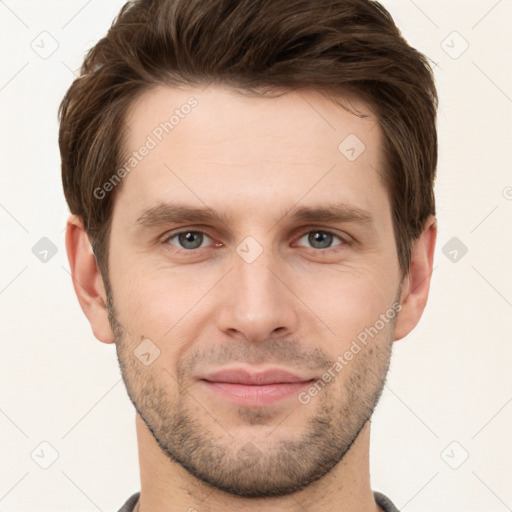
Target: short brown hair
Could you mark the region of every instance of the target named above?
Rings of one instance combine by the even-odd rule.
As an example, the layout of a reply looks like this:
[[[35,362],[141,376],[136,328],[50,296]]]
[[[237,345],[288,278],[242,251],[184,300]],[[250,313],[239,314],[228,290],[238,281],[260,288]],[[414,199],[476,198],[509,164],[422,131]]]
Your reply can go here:
[[[374,0],[134,0],[125,4],[106,35],[87,53],[78,78],[74,80],[59,108],[60,129],[59,134],[64,192],[71,212],[82,218],[103,277],[108,277],[108,249],[113,203],[118,187],[101,200],[93,192],[103,185],[121,164],[124,148],[125,114],[136,97],[156,84],[200,86],[213,82],[223,83],[243,91],[265,94],[265,90],[308,88],[353,93],[375,110],[383,136],[385,161],[384,178],[391,204],[398,259],[403,275],[408,273],[412,243],[421,233],[428,215],[435,215],[434,183],[437,161],[436,113],[438,100],[432,71],[426,58],[403,39],[390,14]]]

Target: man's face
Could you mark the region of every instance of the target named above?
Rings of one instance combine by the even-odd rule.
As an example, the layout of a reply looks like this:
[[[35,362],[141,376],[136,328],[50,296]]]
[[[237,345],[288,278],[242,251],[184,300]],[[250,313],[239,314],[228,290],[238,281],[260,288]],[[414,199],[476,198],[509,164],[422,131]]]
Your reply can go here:
[[[381,393],[388,368],[393,338],[393,307],[400,293],[400,277],[389,198],[380,176],[383,170],[381,137],[375,116],[363,104],[344,98],[343,103],[370,116],[361,119],[314,91],[290,92],[277,98],[245,97],[226,88],[211,85],[206,90],[157,88],[140,96],[128,114],[127,148],[135,152],[151,138],[157,143],[126,177],[115,201],[110,242],[109,269],[112,293],[109,311],[124,381],[130,398],[164,453],[194,476],[225,492],[247,497],[283,495],[298,490],[328,473],[343,457],[371,415]],[[214,377],[213,373],[234,368],[256,375],[270,369],[287,370],[300,381],[283,385],[284,378],[274,376],[272,385],[233,384],[233,376]],[[181,217],[169,208],[178,205],[214,211],[219,219]],[[198,105],[185,109],[170,133],[155,129],[193,96]],[[319,215],[318,209],[339,213],[339,219]],[[312,214],[297,217],[298,209]]]

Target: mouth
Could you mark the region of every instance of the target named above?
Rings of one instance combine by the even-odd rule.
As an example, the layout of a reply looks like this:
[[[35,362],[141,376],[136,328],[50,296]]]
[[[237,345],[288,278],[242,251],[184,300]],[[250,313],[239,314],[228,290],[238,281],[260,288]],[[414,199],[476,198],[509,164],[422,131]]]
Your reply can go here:
[[[255,373],[238,368],[220,371],[205,376],[199,380],[206,389],[223,399],[233,402],[239,405],[254,406],[267,406],[278,401],[294,396],[304,388],[310,385],[315,379],[308,376],[300,376],[283,369],[270,369],[263,372]]]

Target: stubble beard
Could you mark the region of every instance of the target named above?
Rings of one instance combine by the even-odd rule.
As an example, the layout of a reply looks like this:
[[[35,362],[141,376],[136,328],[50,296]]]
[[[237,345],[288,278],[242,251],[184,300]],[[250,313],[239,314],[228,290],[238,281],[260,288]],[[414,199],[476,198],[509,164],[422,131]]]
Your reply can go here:
[[[295,406],[307,414],[302,432],[283,434],[287,418],[259,408],[241,407],[237,410],[238,419],[255,428],[265,427],[270,433],[263,439],[257,435],[249,442],[246,436],[236,436],[236,429],[230,429],[225,418],[212,408],[212,402],[202,403],[183,385],[189,375],[179,370],[172,372],[162,367],[142,365],[133,352],[138,342],[126,334],[119,321],[110,293],[107,293],[109,318],[115,337],[118,361],[129,398],[164,454],[174,463],[179,464],[194,477],[215,489],[233,495],[245,498],[278,497],[298,492],[329,473],[344,458],[372,415],[382,393],[389,368],[394,321],[390,322],[378,341],[374,340],[364,347],[345,368],[306,405],[297,402]],[[269,341],[266,347],[267,353],[276,354],[295,345],[282,340]],[[177,387],[178,395],[170,396],[169,391]],[[242,359],[249,363],[255,363],[254,358]],[[252,353],[246,345],[244,354]],[[259,345],[251,351],[262,350]]]

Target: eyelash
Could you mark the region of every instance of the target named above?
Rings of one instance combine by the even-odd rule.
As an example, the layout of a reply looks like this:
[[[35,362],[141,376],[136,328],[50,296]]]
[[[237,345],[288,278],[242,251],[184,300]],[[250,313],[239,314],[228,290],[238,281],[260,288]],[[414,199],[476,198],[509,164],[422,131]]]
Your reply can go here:
[[[308,228],[308,229],[300,232],[295,239],[299,240],[309,233],[317,232],[331,235],[339,239],[341,243],[332,247],[321,249],[309,248],[315,251],[321,253],[339,250],[346,246],[351,245],[352,241],[347,235],[344,237],[332,231],[326,229],[312,228],[314,229]],[[174,252],[191,254],[207,247],[203,247],[194,249],[184,249],[169,243],[170,240],[184,233],[193,233],[205,235],[209,238],[213,240],[213,237],[209,235],[206,231],[199,229],[184,229],[186,230],[181,230],[166,236],[163,240],[163,244],[167,246],[169,245],[173,245],[172,251]]]

